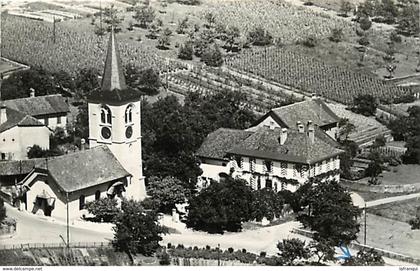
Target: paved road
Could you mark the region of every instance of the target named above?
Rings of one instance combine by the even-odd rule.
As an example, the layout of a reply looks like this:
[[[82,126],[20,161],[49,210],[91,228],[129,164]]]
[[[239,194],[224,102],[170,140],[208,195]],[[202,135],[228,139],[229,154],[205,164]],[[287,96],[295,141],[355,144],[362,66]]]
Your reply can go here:
[[[59,235],[61,235],[66,239],[66,226],[60,223],[59,224],[48,221],[44,218],[35,216],[24,212],[19,211],[6,203],[7,215],[16,219],[17,221],[17,230],[16,235],[12,238],[0,240],[0,244],[5,244],[38,243],[63,243]],[[113,233],[111,232],[106,233],[85,229],[70,227],[70,242],[104,242],[113,238]]]
[[[395,202],[407,200],[409,199],[420,198],[420,193],[414,193],[412,194],[404,195],[400,196],[390,197],[372,201],[366,202],[366,205],[368,208],[371,207],[385,204]]]

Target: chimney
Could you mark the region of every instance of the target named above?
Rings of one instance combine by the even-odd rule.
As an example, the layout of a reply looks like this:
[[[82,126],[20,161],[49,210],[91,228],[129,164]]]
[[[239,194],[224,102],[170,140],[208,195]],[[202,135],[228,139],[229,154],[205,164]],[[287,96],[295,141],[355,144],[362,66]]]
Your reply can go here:
[[[287,128],[282,128],[280,134],[280,145],[284,145],[284,144],[287,139],[288,134],[287,131],[288,131]]]
[[[6,108],[5,105],[0,105],[0,124],[2,124],[6,122],[7,120]]]
[[[297,123],[297,128],[299,133],[304,133],[304,126],[299,120]]]
[[[35,89],[31,88],[30,89],[30,97],[35,97]]]
[[[308,131],[308,136],[311,144],[313,144],[315,139],[315,132],[314,123],[313,125],[312,121],[308,121],[308,127],[307,125]]]

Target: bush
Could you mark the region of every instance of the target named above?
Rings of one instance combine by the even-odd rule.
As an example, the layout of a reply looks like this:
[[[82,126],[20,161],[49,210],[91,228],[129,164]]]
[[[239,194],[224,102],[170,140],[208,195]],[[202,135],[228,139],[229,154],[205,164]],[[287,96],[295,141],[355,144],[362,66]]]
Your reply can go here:
[[[409,220],[408,222],[411,227],[412,230],[419,229],[420,229],[420,217],[418,216],[414,218]]]
[[[266,46],[272,44],[273,40],[273,38],[271,34],[267,31],[261,27],[258,27],[248,33],[248,38],[250,42],[252,45],[261,46]]]
[[[370,43],[369,39],[365,36],[364,36],[358,40],[358,43],[363,46],[368,46]]]
[[[181,45],[179,50],[178,57],[179,58],[185,60],[192,60],[193,58],[193,47],[191,43],[189,42],[188,42],[183,45]]]
[[[93,220],[99,222],[111,222],[113,221],[115,217],[120,211],[117,207],[117,203],[116,199],[102,198],[101,199],[86,203],[86,207],[89,213],[95,216]]]
[[[219,67],[223,65],[223,57],[221,52],[219,48],[215,43],[214,45],[207,48],[200,59],[207,65],[213,67]]]
[[[308,37],[304,40],[302,41],[302,45],[304,45],[304,46],[312,48],[316,46],[318,41],[317,40],[314,36],[309,36],[311,37]]]
[[[171,261],[171,258],[169,254],[165,251],[158,256],[159,260],[159,264],[162,265],[170,265]]]
[[[338,42],[342,41],[343,37],[343,30],[340,28],[334,28],[333,30],[332,28],[331,37],[330,35],[329,39],[334,42]]]

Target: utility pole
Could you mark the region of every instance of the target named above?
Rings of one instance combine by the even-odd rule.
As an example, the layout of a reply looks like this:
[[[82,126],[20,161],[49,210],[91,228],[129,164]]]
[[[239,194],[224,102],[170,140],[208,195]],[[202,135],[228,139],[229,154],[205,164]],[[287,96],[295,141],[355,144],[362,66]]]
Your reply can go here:
[[[366,217],[367,219],[366,210],[366,203],[365,201],[364,211],[363,209],[364,217],[364,245],[366,245],[366,241],[367,227],[367,222]]]
[[[218,244],[218,266],[220,266],[220,244]]]
[[[67,239],[66,237],[67,240],[66,244],[68,249],[69,249],[69,203],[68,205],[69,201],[68,192],[66,192],[66,229],[67,237],[66,235]]]

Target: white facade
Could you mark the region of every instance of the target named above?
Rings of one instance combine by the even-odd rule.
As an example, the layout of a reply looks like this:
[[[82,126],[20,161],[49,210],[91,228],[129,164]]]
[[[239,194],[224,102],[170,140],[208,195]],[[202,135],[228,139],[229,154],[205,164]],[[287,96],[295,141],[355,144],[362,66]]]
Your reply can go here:
[[[12,128],[7,130],[0,133],[0,160],[23,160],[28,158],[27,153],[30,147],[34,145],[38,145],[43,149],[48,150],[50,146],[49,141],[50,132],[48,128],[44,126],[16,126]]]
[[[141,141],[141,115],[140,101],[130,103],[121,105],[107,105],[96,103],[88,103],[89,129],[89,144],[91,148],[100,145],[107,145],[111,151],[124,168],[133,176],[131,181],[128,185],[127,190],[127,197],[140,200],[145,198],[146,192],[142,168]],[[111,132],[108,139],[103,133],[104,129],[107,129]],[[133,131],[130,135],[128,131],[130,129]]]
[[[220,181],[220,173],[228,174],[232,172],[232,176],[241,178],[246,180],[253,189],[261,189],[267,187],[267,184],[276,191],[287,189],[293,192],[298,187],[289,183],[295,181],[299,184],[302,184],[311,178],[325,174],[331,173],[332,176],[325,177],[322,179],[334,179],[339,182],[340,177],[338,171],[340,167],[340,158],[336,156],[311,165],[305,165],[284,161],[271,161],[259,158],[251,157],[238,157],[234,160],[221,162],[222,161],[211,159],[204,159],[200,166],[203,171],[199,181],[199,186],[206,187],[211,180]],[[271,167],[267,167],[267,164],[271,164]],[[271,186],[269,185],[271,181]]]
[[[59,127],[65,130],[66,132],[67,126],[67,115],[59,115],[53,116],[49,115],[49,116],[37,116],[33,117],[35,118],[43,124],[47,126],[49,129],[54,130],[58,127]]]

